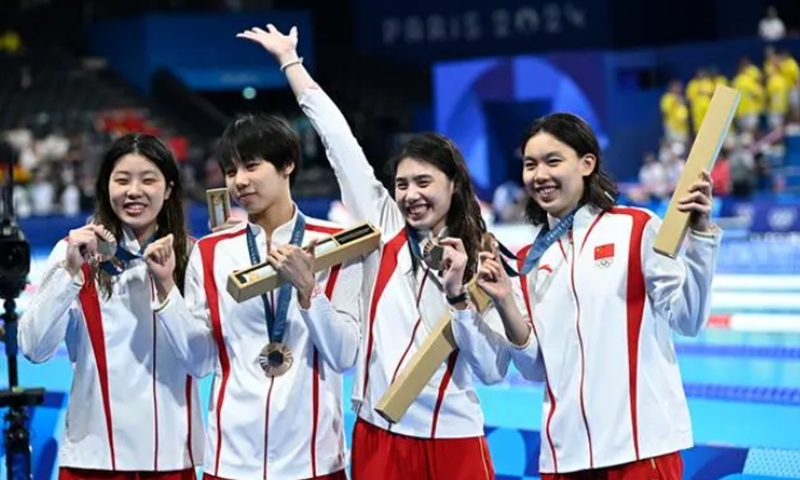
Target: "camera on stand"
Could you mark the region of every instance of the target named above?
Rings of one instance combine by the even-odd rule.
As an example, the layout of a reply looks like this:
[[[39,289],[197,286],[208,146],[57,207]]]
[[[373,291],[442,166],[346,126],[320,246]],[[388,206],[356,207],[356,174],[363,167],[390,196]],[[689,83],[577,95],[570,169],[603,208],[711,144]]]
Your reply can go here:
[[[31,406],[40,405],[44,399],[44,388],[26,389],[19,387],[17,359],[17,325],[16,300],[24,290],[27,284],[31,261],[30,246],[15,220],[13,200],[14,183],[13,178],[13,157],[8,155],[7,183],[2,190],[2,218],[0,222],[0,296],[3,300],[3,339],[7,356],[9,385],[7,390],[0,391],[0,408],[8,408],[4,418],[3,440],[5,448],[7,476],[8,480],[32,480],[32,456],[28,423],[30,417],[27,410]]]

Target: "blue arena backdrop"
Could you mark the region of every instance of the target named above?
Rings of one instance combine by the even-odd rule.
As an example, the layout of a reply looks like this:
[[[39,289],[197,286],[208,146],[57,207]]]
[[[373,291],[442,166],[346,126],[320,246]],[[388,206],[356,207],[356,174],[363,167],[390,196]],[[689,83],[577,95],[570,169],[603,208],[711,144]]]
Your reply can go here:
[[[149,91],[152,76],[160,68],[169,69],[192,89],[200,91],[233,90],[247,87],[260,88],[278,88],[288,86],[284,76],[260,46],[236,38],[236,33],[248,28],[272,23],[284,30],[297,25],[299,32],[299,52],[306,67],[313,71],[314,60],[313,33],[310,14],[306,11],[283,11],[270,10],[235,13],[154,13],[135,17],[100,21],[90,27],[87,33],[91,53],[106,57],[113,69],[142,91]]]
[[[382,2],[371,0],[352,0],[359,47],[363,50],[421,63],[448,58],[521,53],[554,49],[604,48],[610,45],[608,0],[508,0],[501,2],[488,2],[477,0],[410,0],[391,2]]]

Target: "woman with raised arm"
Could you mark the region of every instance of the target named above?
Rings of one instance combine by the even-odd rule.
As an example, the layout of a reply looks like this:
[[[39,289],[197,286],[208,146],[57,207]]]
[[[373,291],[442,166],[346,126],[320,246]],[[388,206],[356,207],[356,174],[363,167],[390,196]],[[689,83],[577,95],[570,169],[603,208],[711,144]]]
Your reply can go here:
[[[478,315],[468,300],[465,285],[477,272],[478,254],[485,227],[464,160],[453,141],[432,132],[415,136],[390,163],[394,180],[394,198],[377,179],[340,110],[308,74],[296,52],[297,32],[293,27],[287,36],[268,24],[267,29],[253,28],[238,35],[260,44],[276,58],[302,108],[320,136],[338,180],[344,205],[360,221],[369,221],[382,231],[382,247],[364,261],[364,327],[353,395],[358,417],[353,435],[352,472],[354,480],[385,479],[438,479],[471,480],[495,478],[484,434],[483,413],[473,386],[473,374],[486,383],[498,382],[506,373],[489,364],[476,369],[469,352],[498,343],[497,351],[505,352],[506,341],[498,315]],[[375,412],[375,406],[417,350],[441,316],[451,314],[454,334],[461,348],[450,355],[398,423],[390,424]],[[483,334],[471,345],[465,343],[461,333],[467,324]],[[427,247],[435,244],[442,258],[428,254]]]

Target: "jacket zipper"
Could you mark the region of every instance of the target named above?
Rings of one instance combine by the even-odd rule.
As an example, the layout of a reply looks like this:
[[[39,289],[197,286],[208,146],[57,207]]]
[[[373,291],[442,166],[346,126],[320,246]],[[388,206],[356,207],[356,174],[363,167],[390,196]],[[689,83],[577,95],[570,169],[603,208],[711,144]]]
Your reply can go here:
[[[576,328],[580,349],[581,360],[580,393],[580,401],[581,411],[589,445],[589,452],[590,468],[594,468],[593,461],[593,455],[591,437],[585,408],[584,395],[585,371],[585,362],[584,347],[580,327],[580,305],[575,285],[575,248],[572,229],[569,230],[569,238],[571,257],[571,286],[576,307]]]

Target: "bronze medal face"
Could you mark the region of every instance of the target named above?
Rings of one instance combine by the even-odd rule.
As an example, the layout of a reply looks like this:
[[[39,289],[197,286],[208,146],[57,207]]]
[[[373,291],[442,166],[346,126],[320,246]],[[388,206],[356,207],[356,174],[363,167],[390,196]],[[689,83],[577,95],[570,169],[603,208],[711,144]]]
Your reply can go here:
[[[443,257],[444,247],[432,241],[427,241],[423,247],[423,260],[430,269],[438,271],[442,269],[443,263]]]
[[[268,377],[275,377],[280,376],[287,372],[291,367],[293,362],[293,357],[291,352],[287,346],[283,343],[276,343],[272,342],[265,346],[262,350],[258,358],[259,364]]]

